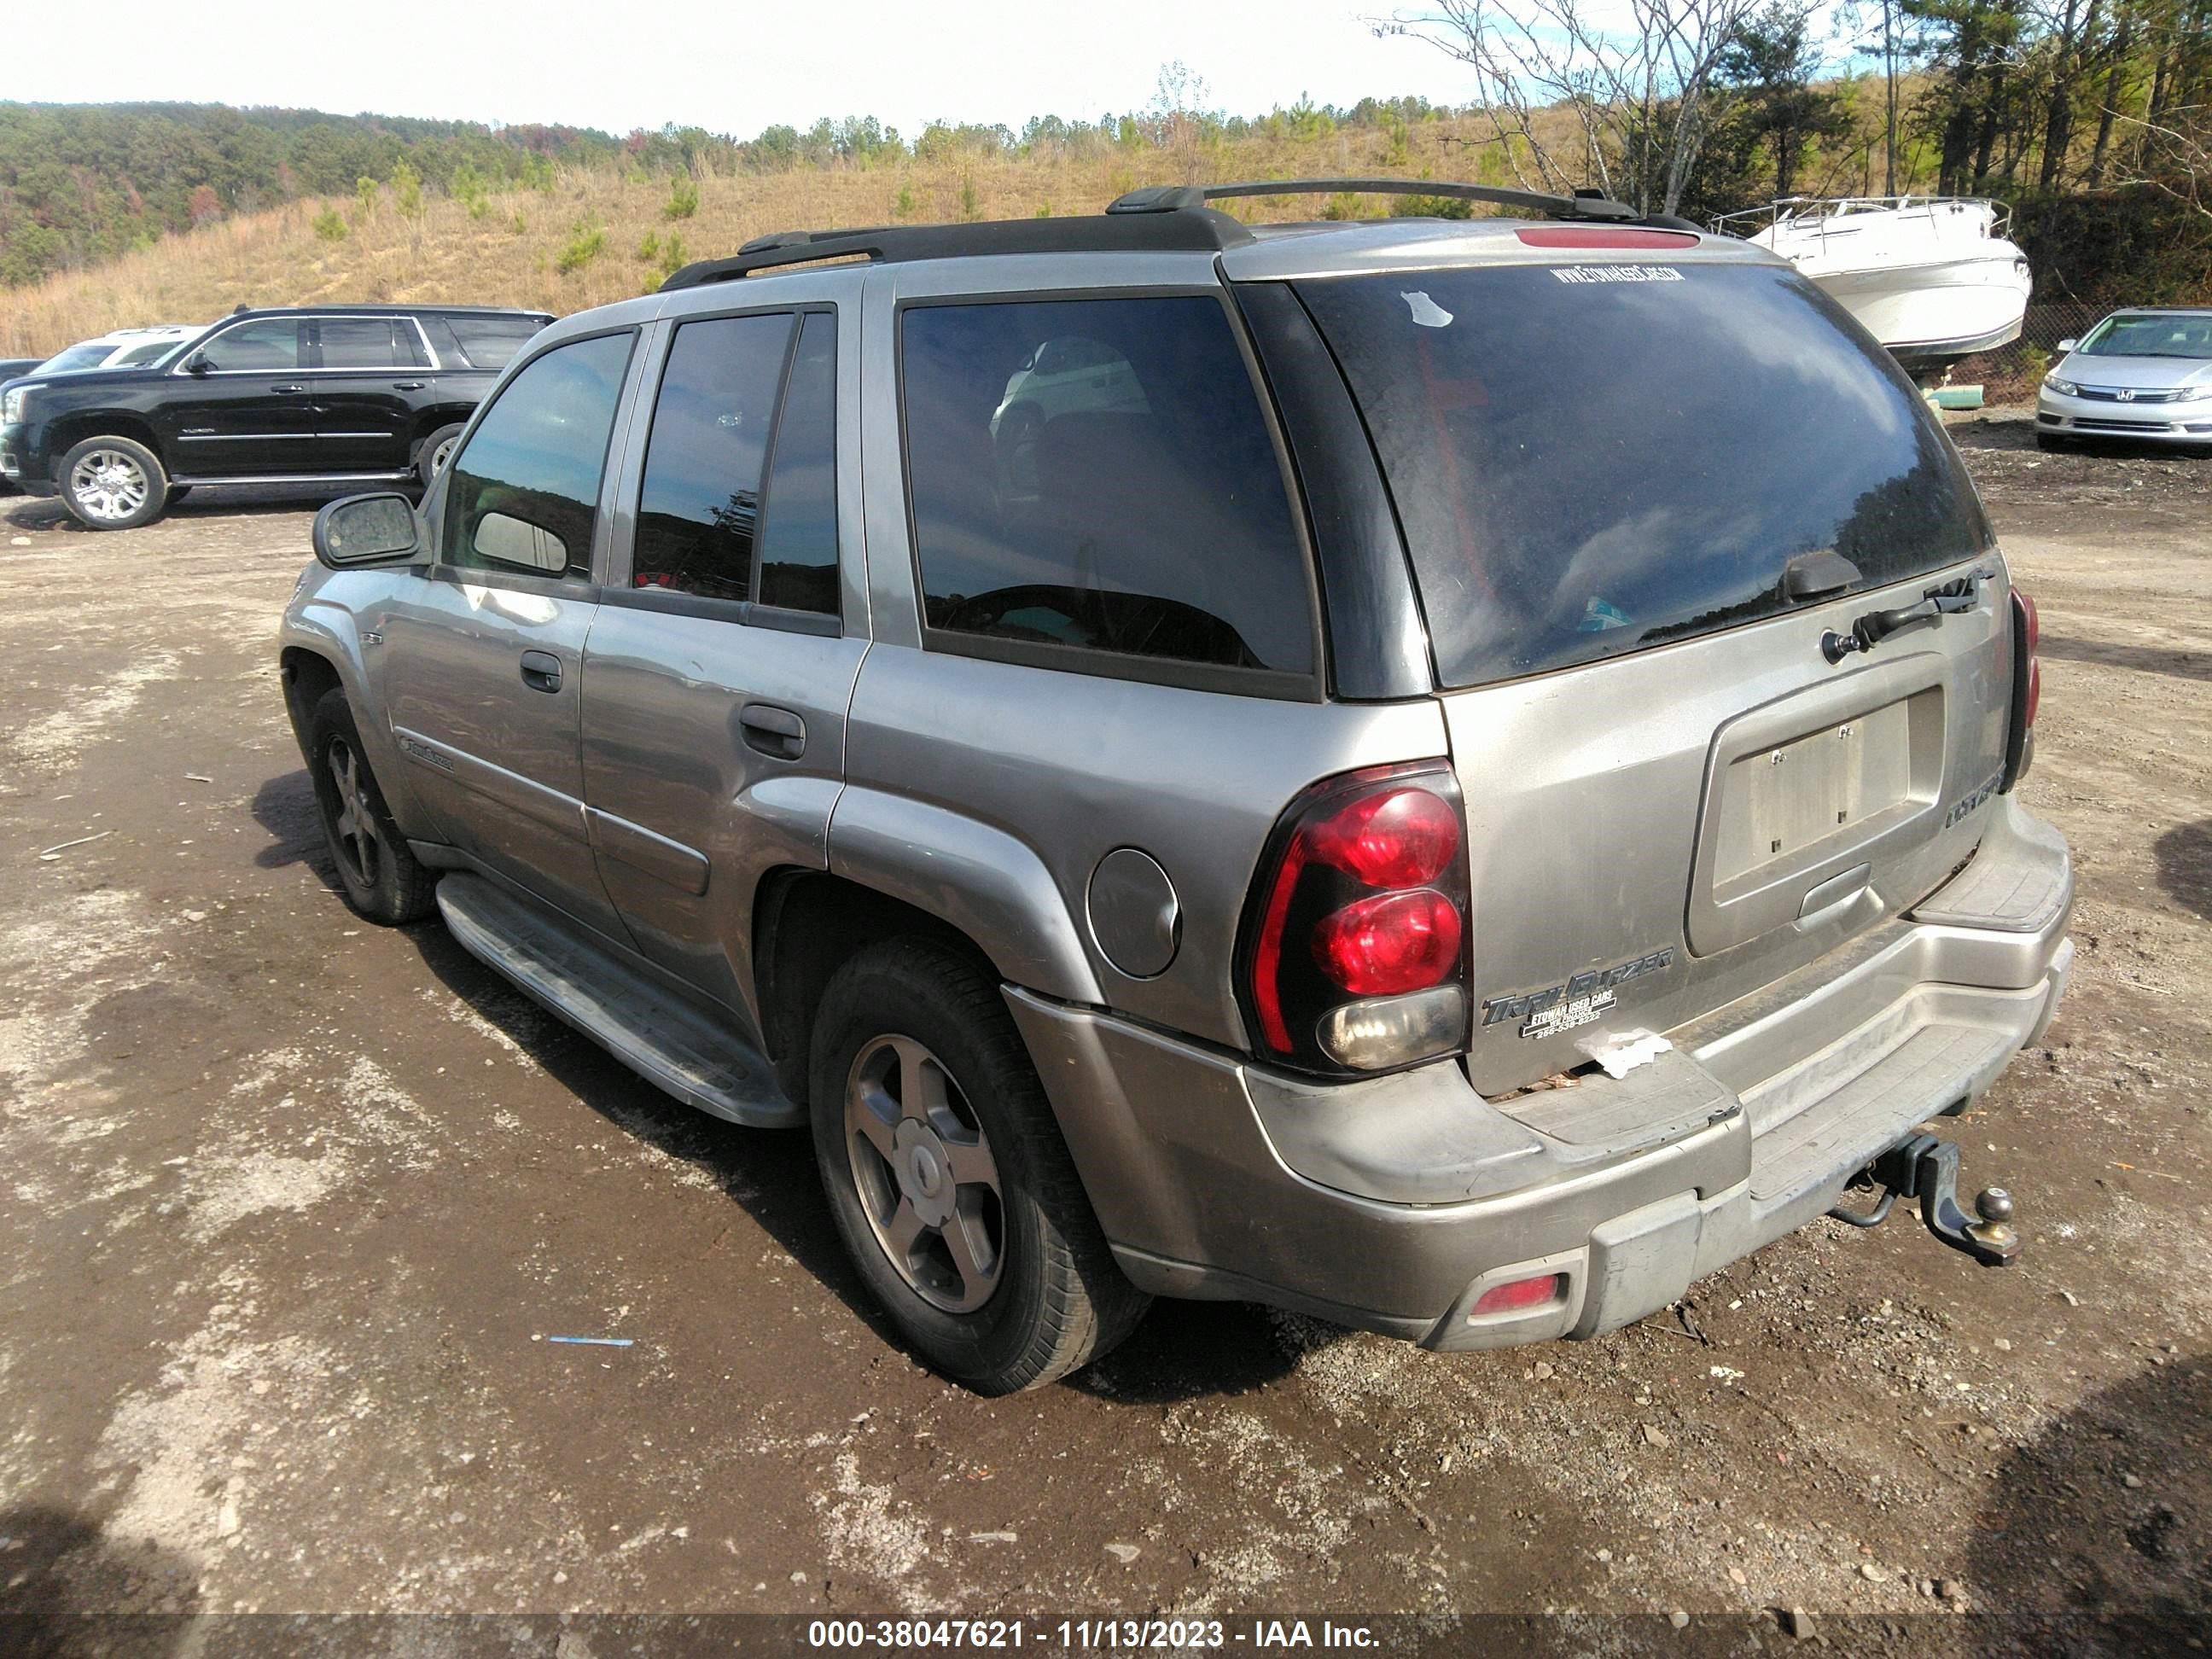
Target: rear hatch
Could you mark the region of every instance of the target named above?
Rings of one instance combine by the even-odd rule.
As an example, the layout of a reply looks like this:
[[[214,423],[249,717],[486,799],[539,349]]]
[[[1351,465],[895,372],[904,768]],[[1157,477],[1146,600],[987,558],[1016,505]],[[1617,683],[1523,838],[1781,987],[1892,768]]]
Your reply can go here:
[[[1521,247],[1522,262],[1304,278],[1292,284],[1343,368],[1372,437],[1414,564],[1469,825],[1473,1082],[1493,1094],[1582,1065],[1608,1043],[1672,1028],[1753,992],[1924,897],[1972,853],[2003,758],[2012,648],[2005,579],[1978,504],[1949,443],[1907,379],[1844,312],[1785,266],[1696,249],[1668,260]],[[1832,660],[1823,639],[1964,579],[1949,610]]]

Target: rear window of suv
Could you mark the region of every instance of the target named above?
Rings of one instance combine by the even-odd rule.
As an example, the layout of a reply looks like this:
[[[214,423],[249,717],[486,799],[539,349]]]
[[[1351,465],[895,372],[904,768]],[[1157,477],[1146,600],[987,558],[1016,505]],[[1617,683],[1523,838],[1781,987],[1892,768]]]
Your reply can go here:
[[[1804,553],[1833,548],[1875,586],[1977,556],[1990,542],[1985,520],[1941,430],[1901,372],[1835,305],[1795,273],[1769,266],[1510,266],[1310,280],[1297,286],[1362,405],[1409,542],[1443,683],[1457,687],[1559,668],[1779,614],[1785,565]]]

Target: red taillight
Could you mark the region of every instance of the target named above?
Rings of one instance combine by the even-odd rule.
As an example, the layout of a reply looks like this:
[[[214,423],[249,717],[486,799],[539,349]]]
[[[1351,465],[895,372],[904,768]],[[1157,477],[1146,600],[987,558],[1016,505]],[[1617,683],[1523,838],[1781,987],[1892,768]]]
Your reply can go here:
[[[1359,799],[1312,829],[1312,856],[1380,889],[1426,884],[1443,871],[1459,846],[1459,824],[1456,812],[1441,798],[1424,788],[1406,787]]]
[[[1464,1037],[1462,964],[1468,895],[1457,787],[1448,763],[1439,761],[1382,768],[1330,780],[1306,792],[1279,822],[1248,915],[1241,959],[1246,1005],[1265,1051],[1291,1064],[1320,1072],[1373,1071],[1446,1051]]]
[[[1561,1274],[1548,1274],[1498,1284],[1485,1291],[1469,1311],[1469,1318],[1503,1312],[1517,1311],[1541,1306],[1554,1301],[1561,1292]]]
[[[1459,910],[1447,896],[1431,888],[1393,892],[1357,902],[1325,917],[1315,931],[1312,946],[1316,961],[1337,985],[1359,996],[1389,994],[1434,987],[1449,975],[1457,961],[1462,933]]]
[[[2040,634],[2039,611],[2033,600],[2016,586],[2011,591],[2011,618],[2014,650],[2014,674],[2005,764],[2001,789],[2008,792],[2026,773],[2033,760],[2033,727],[2039,707],[2041,675],[2038,653]]]

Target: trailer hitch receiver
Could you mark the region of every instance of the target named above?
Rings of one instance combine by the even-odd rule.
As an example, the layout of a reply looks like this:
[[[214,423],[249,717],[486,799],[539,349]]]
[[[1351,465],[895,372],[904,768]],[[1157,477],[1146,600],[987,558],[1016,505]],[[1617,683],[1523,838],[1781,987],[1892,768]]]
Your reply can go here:
[[[2008,1266],[2018,1255],[2021,1239],[2012,1224],[2015,1207],[2011,1195],[2001,1187],[1984,1189],[1975,1199],[1976,1218],[1969,1219],[1959,1204],[1956,1192],[1960,1158],[1958,1146],[1920,1133],[1881,1156],[1866,1174],[1872,1182],[1884,1190],[1872,1211],[1860,1212],[1839,1206],[1828,1213],[1855,1226],[1873,1227],[1887,1218],[1898,1198],[1918,1199],[1924,1224],[1938,1240],[1988,1266]]]

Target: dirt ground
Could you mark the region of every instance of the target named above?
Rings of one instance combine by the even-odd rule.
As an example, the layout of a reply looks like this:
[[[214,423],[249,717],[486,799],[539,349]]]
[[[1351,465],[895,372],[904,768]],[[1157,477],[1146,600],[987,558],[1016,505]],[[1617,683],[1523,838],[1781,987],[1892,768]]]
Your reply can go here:
[[[1161,1304],[1127,1346],[1071,1384],[993,1403],[939,1383],[890,1342],[842,1260],[802,1136],[745,1133],[675,1105],[495,981],[433,924],[391,933],[353,919],[335,891],[274,675],[272,630],[306,552],[310,498],[272,504],[207,490],[149,530],[95,537],[22,497],[0,508],[0,1612],[47,1618],[0,1628],[0,1645],[71,1643],[66,1613],[739,1613],[1559,1615],[1502,1628],[1563,1651],[1761,1650],[1802,1626],[1852,1649],[1957,1654],[2197,1648],[2212,1626],[2212,1169],[2205,1105],[2212,1042],[2212,459],[2039,454],[2017,417],[1956,423],[2020,580],[2042,604],[2045,690],[2027,802],[2070,837],[2080,874],[2077,977],[2057,1024],[1960,1125],[1967,1182],[2013,1188],[2030,1243],[2016,1267],[1980,1270],[1902,1216],[1867,1234],[1825,1220],[1698,1285],[1680,1308],[1592,1343],[1446,1357],[1252,1308]],[[586,1631],[520,1620],[465,1626],[481,1644],[589,1654]],[[223,1620],[133,1624],[147,1651],[216,1651]],[[1470,1626],[1390,1624],[1393,1646],[1464,1645]],[[554,1345],[558,1334],[628,1337],[629,1348]]]

